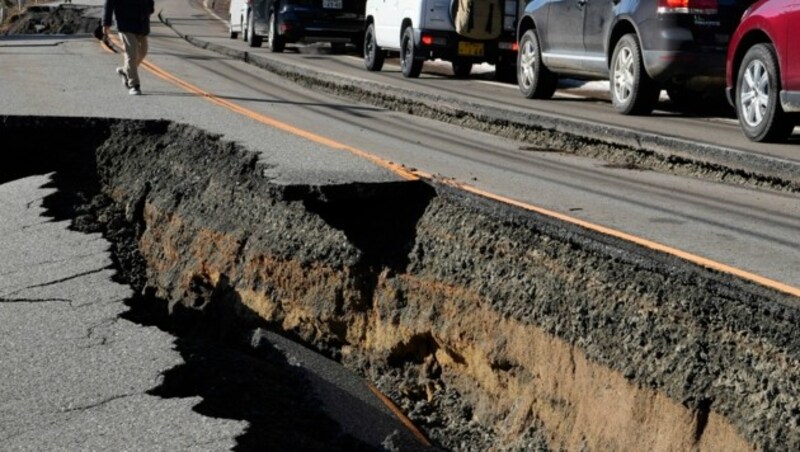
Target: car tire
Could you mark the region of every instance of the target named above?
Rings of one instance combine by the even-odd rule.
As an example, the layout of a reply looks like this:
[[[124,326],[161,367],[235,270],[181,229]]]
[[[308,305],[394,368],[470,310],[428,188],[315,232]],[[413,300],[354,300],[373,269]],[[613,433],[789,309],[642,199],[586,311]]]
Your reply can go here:
[[[470,74],[472,70],[473,63],[467,61],[461,60],[455,60],[451,62],[452,66],[453,73],[456,78],[467,78]]]
[[[660,93],[660,88],[657,82],[647,74],[644,67],[641,49],[635,34],[625,34],[616,44],[612,58],[610,79],[612,104],[619,113],[626,115],[649,115],[655,107]]]
[[[232,15],[229,19],[229,38],[232,39],[237,39],[239,34],[239,33],[233,30],[232,21],[233,20]]]
[[[378,45],[375,36],[374,24],[369,24],[365,33],[364,40],[364,60],[365,68],[369,71],[377,72],[381,70],[383,66],[386,54]]]
[[[423,64],[423,60],[416,57],[415,52],[415,46],[413,34],[413,29],[410,27],[406,27],[402,34],[401,45],[401,53],[400,57],[401,61],[401,67],[403,76],[407,78],[416,78],[420,75]]]
[[[277,17],[275,13],[271,12],[269,16],[268,41],[268,48],[271,53],[280,53],[284,51],[285,47],[285,42],[283,38],[278,34]]]
[[[248,25],[247,29],[248,33],[247,39],[249,47],[258,48],[256,47],[261,47],[262,41],[262,37],[257,35],[255,32],[254,21],[254,12],[251,11],[248,17]]]
[[[552,97],[555,92],[558,80],[558,76],[549,70],[542,62],[540,41],[534,29],[525,32],[520,42],[517,60],[517,82],[522,95],[529,99],[548,99]]]
[[[755,45],[748,50],[743,59],[738,72],[735,98],[737,115],[743,132],[750,140],[758,142],[772,142],[785,141],[791,134],[794,127],[794,122],[791,117],[784,112],[779,99],[779,93],[781,85],[779,68],[774,47],[769,44],[764,43]]]

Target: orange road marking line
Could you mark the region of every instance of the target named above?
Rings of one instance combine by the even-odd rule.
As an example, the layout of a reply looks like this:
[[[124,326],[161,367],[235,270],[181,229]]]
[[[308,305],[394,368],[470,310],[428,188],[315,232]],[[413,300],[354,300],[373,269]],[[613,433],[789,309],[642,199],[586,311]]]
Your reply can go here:
[[[332,139],[315,134],[256,112],[229,101],[223,99],[215,95],[178,78],[147,61],[143,61],[143,65],[154,74],[189,91],[199,95],[216,104],[261,123],[295,135],[330,148],[347,151],[359,157],[366,159],[375,164],[391,171],[407,180],[420,180],[419,174],[406,168],[402,165],[387,161],[379,157],[352,146],[341,143]]]
[[[368,387],[393,413],[412,433],[421,443],[427,446],[431,446],[432,445],[428,439],[399,408],[394,404],[395,403],[379,390],[373,384],[366,382]]]
[[[313,133],[285,123],[248,109],[229,101],[225,100],[163,70],[146,59],[142,65],[155,75],[170,82],[211,102],[261,123],[298,136],[333,149],[343,150],[370,161],[379,166],[389,170],[407,180],[420,180],[420,172],[409,170],[402,165],[387,161],[365,151],[359,149]],[[112,37],[115,45],[119,46],[116,37]]]
[[[637,244],[646,248],[672,255],[706,268],[729,274],[796,297],[800,297],[800,288],[783,283],[725,264],[650,240],[573,217],[489,192],[470,185],[450,180],[441,180],[428,173],[389,161],[367,152],[279,121],[220,98],[172,75],[145,60],[143,65],[156,75],[202,97],[214,103],[259,122],[293,134],[334,149],[344,150],[367,160],[394,173],[407,180],[437,180],[453,187],[493,200],[534,212],[597,232]]]

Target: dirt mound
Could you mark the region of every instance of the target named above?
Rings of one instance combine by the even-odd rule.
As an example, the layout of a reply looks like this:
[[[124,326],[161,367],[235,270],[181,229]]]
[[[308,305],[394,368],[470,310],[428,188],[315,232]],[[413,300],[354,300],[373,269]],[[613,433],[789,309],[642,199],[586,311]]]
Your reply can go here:
[[[93,33],[100,24],[100,19],[86,14],[88,9],[98,9],[68,5],[60,5],[54,6],[45,5],[26,8],[21,14],[10,17],[4,35],[54,34],[72,34]]]

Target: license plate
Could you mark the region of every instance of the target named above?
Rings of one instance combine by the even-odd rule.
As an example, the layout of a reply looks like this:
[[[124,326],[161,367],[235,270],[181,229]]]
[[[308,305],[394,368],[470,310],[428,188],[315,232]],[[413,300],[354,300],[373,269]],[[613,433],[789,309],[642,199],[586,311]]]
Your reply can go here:
[[[342,9],[343,5],[342,0],[323,0],[323,8],[328,9]]]
[[[475,56],[479,57],[484,55],[484,44],[482,43],[467,42],[461,41],[458,45],[458,54],[462,56]]]

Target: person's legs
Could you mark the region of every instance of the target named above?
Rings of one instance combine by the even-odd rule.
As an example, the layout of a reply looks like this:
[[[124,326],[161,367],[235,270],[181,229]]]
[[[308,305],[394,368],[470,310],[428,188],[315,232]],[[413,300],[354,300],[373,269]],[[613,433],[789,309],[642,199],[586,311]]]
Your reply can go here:
[[[123,45],[124,57],[124,64],[123,68],[126,75],[129,87],[138,87],[140,83],[138,75],[138,66],[140,62],[139,51],[139,41],[137,35],[125,32],[120,32],[119,35]]]
[[[147,35],[137,35],[137,39],[139,44],[138,55],[139,59],[137,63],[137,67],[142,63],[148,53],[149,47],[148,39]]]

